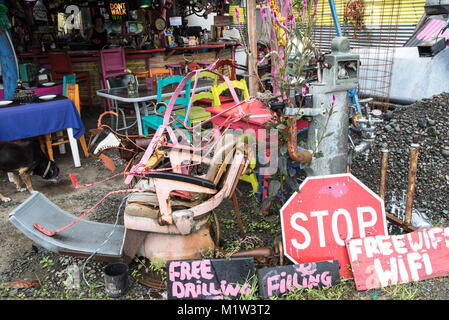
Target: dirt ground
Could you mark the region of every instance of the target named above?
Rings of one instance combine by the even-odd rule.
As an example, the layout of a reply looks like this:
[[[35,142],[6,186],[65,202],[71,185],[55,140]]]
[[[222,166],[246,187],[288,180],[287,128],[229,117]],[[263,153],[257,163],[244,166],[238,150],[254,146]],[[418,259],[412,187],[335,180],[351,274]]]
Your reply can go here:
[[[5,173],[0,178],[0,193],[11,198],[12,202],[0,203],[0,243],[2,243],[0,258],[0,297],[8,299],[105,299],[102,271],[107,263],[94,261],[88,263],[86,269],[87,278],[92,286],[88,287],[81,282],[81,289],[67,290],[66,282],[67,278],[66,270],[70,265],[82,266],[86,259],[63,256],[43,250],[33,245],[32,241],[15,228],[8,220],[8,214],[31,195],[27,192],[16,192],[14,184],[9,182]],[[55,160],[60,169],[61,182],[57,185],[37,177],[32,178],[34,188],[43,194],[62,209],[77,216],[81,215],[93,206],[108,192],[126,188],[122,175],[104,183],[88,188],[74,189],[69,176],[73,172],[81,185],[97,182],[111,176],[111,172],[105,168],[101,160],[81,156],[82,167],[75,169],[69,147],[67,152],[64,156],[55,151]],[[264,246],[271,247],[279,239],[281,230],[279,218],[279,214],[273,213],[265,217],[261,214],[258,203],[251,194],[249,184],[242,182],[238,185],[237,196],[244,226],[248,237],[243,244],[239,234],[232,200],[225,200],[215,212],[218,221],[220,233],[220,247],[229,252],[240,249]],[[440,299],[449,299],[449,277],[444,277],[430,280],[362,292],[355,291],[355,283],[351,280],[344,281],[332,290],[309,290],[285,298],[299,300],[339,300],[343,299],[360,300],[421,299],[425,300]],[[164,290],[157,290],[132,280],[137,279],[144,265],[138,261],[130,265],[131,283],[129,292],[121,298],[126,300],[143,299],[165,299]],[[114,195],[107,199],[85,218],[89,220],[108,223],[114,222],[123,195]],[[37,288],[9,289],[3,284],[16,280],[35,280],[40,281]],[[98,114],[82,116],[87,129],[95,127]],[[109,156],[113,159],[116,166],[116,173],[123,171],[124,167],[117,153],[111,152]],[[118,223],[124,223],[121,217]]]

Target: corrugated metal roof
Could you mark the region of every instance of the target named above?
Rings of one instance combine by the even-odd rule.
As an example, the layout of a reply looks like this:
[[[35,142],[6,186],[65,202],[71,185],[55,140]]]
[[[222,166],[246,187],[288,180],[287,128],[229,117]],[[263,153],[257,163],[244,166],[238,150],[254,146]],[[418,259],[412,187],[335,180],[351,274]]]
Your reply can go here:
[[[407,47],[413,47],[418,46],[422,43],[438,35],[438,37],[443,37],[447,40],[449,40],[449,29],[444,32],[445,33],[440,34],[440,32],[446,23],[446,18],[440,17],[429,17],[426,21],[414,34],[405,45]]]
[[[364,24],[379,24],[380,17],[384,21],[389,19],[403,25],[416,24],[424,13],[425,0],[412,1],[410,0],[364,0],[365,7]],[[333,24],[330,7],[327,1],[320,1],[317,12],[317,25],[329,25]],[[339,19],[343,19],[346,6],[350,0],[336,0],[335,3]],[[399,11],[400,15],[396,15]]]
[[[413,34],[417,24],[424,13],[425,0],[414,1],[406,0],[364,0],[365,12],[362,30],[351,25],[345,25],[344,20],[344,14],[345,8],[349,0],[336,0],[335,2],[340,22],[344,35],[348,37],[351,42],[351,47],[366,47],[370,46],[389,47],[399,47],[404,46]],[[320,1],[317,12],[317,22],[314,31],[314,38],[324,52],[329,50],[331,41],[336,35],[334,25],[329,6],[327,1]]]
[[[382,26],[370,26],[362,31],[356,30],[351,26],[345,26],[341,28],[344,36],[348,37],[351,43],[351,47],[401,47],[405,45],[415,30],[415,25],[389,26],[384,25]],[[330,42],[336,35],[335,28],[331,26],[314,27],[314,38],[320,45],[322,50],[326,51],[330,50]]]

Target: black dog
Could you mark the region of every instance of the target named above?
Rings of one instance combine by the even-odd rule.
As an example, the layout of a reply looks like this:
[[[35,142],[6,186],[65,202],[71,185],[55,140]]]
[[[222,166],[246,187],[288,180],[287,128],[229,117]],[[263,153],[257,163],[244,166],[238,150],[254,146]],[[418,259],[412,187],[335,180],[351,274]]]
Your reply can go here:
[[[30,193],[34,192],[31,183],[31,175],[38,175],[45,179],[56,183],[59,182],[59,169],[53,161],[50,161],[48,157],[41,149],[38,142],[34,140],[28,140],[30,141],[16,142],[8,142],[0,141],[0,171],[4,171],[13,173],[14,182],[16,185],[18,191],[25,191],[25,189],[20,187],[20,179],[25,183],[26,187]],[[0,201],[6,202],[12,200],[0,194]]]

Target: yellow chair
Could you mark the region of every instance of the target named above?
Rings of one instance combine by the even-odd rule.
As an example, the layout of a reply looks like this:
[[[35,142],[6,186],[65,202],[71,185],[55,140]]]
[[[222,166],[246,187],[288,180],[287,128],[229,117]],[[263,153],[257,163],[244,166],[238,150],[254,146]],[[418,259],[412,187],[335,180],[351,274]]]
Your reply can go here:
[[[62,135],[62,130],[54,133],[46,134],[44,139],[40,136],[40,141],[41,149],[46,150],[50,160],[54,161],[53,151],[52,147],[70,143],[67,136]],[[76,107],[79,114],[80,114],[80,107],[79,88],[79,84],[66,84],[66,97],[72,100]],[[84,135],[79,139],[84,154],[87,159],[89,155],[87,150],[87,146]],[[52,137],[52,134],[56,134],[56,136]]]
[[[220,97],[221,94],[225,91],[229,89],[228,85],[226,82],[222,82],[217,86],[212,86],[211,90],[213,95],[214,101],[214,106],[217,106],[222,104]],[[250,97],[248,88],[245,79],[240,79],[242,80],[238,80],[230,81],[232,86],[236,89],[240,89],[243,95],[243,99],[247,99]]]
[[[242,180],[248,182],[252,185],[253,192],[257,194],[259,183],[256,173],[254,171],[256,167],[256,154],[251,159],[250,165],[243,175],[239,178]],[[225,90],[229,89],[228,85],[225,81],[217,86],[213,86],[211,89],[214,101],[214,105],[217,106],[221,104],[220,96]],[[241,90],[243,95],[243,99],[248,99],[250,95],[249,96],[249,91],[245,80],[243,79],[238,81],[236,80],[230,82],[233,87]]]

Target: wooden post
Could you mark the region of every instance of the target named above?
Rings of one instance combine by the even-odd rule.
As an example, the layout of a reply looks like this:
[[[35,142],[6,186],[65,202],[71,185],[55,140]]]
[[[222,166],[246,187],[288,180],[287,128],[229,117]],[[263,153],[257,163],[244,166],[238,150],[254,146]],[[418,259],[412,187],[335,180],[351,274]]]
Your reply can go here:
[[[381,163],[381,173],[380,177],[379,196],[385,201],[386,187],[387,170],[388,166],[388,152],[389,152],[385,145],[381,150],[382,154]]]
[[[417,143],[417,139],[415,137],[411,147],[410,160],[409,171],[408,182],[407,195],[405,213],[405,224],[411,225],[412,213],[413,204],[414,196],[416,185],[416,179],[418,159],[419,147]]]
[[[247,0],[247,22],[248,38],[249,50],[251,55],[248,59],[249,81],[249,90],[250,96],[255,96],[258,90],[256,73],[257,63],[257,48],[256,17],[256,0]]]

